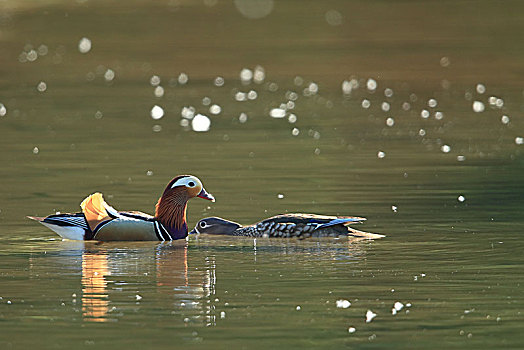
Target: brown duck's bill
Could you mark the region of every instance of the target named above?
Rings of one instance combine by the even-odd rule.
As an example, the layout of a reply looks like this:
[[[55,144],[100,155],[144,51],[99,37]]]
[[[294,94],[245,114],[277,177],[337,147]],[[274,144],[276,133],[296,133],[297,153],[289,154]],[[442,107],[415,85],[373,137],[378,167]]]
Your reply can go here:
[[[214,196],[206,192],[206,191],[203,187],[202,189],[198,195],[197,196],[197,197],[212,201],[213,202],[215,202],[215,200]]]

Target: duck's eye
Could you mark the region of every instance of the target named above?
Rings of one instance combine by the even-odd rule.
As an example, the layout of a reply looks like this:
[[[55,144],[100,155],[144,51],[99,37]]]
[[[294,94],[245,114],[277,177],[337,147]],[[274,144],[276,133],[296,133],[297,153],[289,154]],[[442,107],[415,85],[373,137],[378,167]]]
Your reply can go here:
[[[195,183],[191,181],[188,183],[189,188],[190,187],[194,187],[195,185]]]
[[[205,221],[201,221],[199,224],[201,228],[203,228],[207,226],[206,222]]]

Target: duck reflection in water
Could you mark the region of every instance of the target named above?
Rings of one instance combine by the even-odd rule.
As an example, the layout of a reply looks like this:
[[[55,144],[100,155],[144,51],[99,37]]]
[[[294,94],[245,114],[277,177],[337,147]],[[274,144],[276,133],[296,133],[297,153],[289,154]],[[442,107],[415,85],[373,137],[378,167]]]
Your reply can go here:
[[[108,254],[104,252],[95,252],[84,251],[82,255],[82,310],[83,316],[86,321],[99,322],[104,322],[108,321],[107,314],[109,310],[109,301],[108,297],[106,276],[109,276],[111,273],[108,266]]]
[[[190,277],[188,263],[188,242],[184,241],[176,244],[168,243],[162,243],[152,246],[147,243],[137,243],[123,248],[112,243],[92,244],[87,244],[82,253],[82,311],[84,320],[88,322],[99,322],[116,321],[123,315],[122,311],[130,308],[130,303],[118,304],[111,300],[114,295],[119,294],[118,298],[122,300],[122,295],[132,293],[133,301],[138,303],[145,294],[158,293],[169,294],[169,297],[160,299],[167,301],[172,298],[176,300],[173,306],[172,313],[179,313],[185,316],[189,314],[199,318],[203,316],[207,325],[213,324],[215,319],[214,313],[211,306],[201,300],[211,298],[215,291],[214,259],[206,259],[206,269],[198,269]],[[143,281],[143,276],[152,283],[146,282],[138,291],[136,287],[138,278]],[[136,261],[131,265],[129,261]]]
[[[186,240],[183,246],[177,245],[173,245],[169,242],[161,243],[156,246],[155,253],[156,284],[159,288],[159,291],[172,291],[182,287],[185,289],[189,286],[188,275],[188,244]]]
[[[198,257],[193,256],[192,261],[199,266],[189,273],[188,254],[188,242],[182,247],[167,242],[156,245],[156,256],[155,264],[156,268],[156,278],[157,292],[172,295],[176,300],[173,306],[172,314],[179,315],[183,318],[191,316],[198,320],[203,320],[206,326],[211,326],[216,324],[216,320],[215,309],[213,301],[216,293],[215,287],[216,283],[215,264],[215,260],[214,256],[205,256],[204,261],[199,261]],[[204,268],[200,268],[201,264],[204,264]]]

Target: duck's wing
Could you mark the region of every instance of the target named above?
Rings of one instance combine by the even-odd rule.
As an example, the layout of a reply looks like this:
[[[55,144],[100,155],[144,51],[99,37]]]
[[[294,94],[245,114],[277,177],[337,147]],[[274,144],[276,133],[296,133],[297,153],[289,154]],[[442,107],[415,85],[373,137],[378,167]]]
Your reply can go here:
[[[124,212],[119,212],[117,213],[121,216],[138,219],[146,220],[150,221],[155,219],[154,216],[138,211],[128,211]]]
[[[314,226],[323,227],[327,227],[340,224],[347,225],[353,223],[359,223],[366,220],[366,219],[362,217],[344,216],[330,216],[313,214],[299,213],[292,213],[288,214],[284,214],[271,217],[261,222],[264,223],[266,222],[283,223],[308,224]]]
[[[141,218],[122,215],[118,217],[110,220],[101,222],[94,231],[92,239],[100,241],[159,241],[173,240],[173,238],[162,224],[155,220],[148,220]]]
[[[118,216],[118,212],[113,208],[106,203],[101,193],[98,192],[91,195],[84,199],[80,205],[83,213],[90,229],[94,231],[97,226],[101,223],[112,219]]]
[[[360,217],[355,217],[329,216],[312,214],[295,213],[289,214],[278,215],[267,219],[255,225],[259,232],[264,235],[286,237],[296,237],[303,238],[311,236],[330,236],[347,235],[352,230],[347,225],[361,222],[367,219]],[[355,230],[355,236],[362,231]]]

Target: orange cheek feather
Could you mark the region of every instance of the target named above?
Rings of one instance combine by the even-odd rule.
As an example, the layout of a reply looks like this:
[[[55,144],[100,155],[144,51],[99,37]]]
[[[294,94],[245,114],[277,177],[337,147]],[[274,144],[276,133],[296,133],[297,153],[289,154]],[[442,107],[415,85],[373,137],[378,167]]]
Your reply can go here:
[[[196,185],[198,186],[196,186],[192,188],[187,188],[187,192],[188,192],[190,198],[197,197],[200,192],[202,188],[203,187]]]

